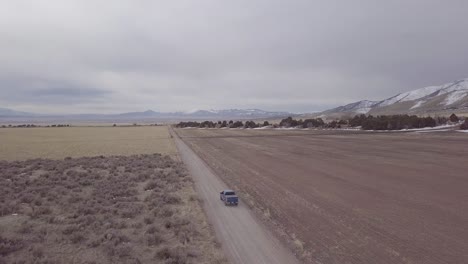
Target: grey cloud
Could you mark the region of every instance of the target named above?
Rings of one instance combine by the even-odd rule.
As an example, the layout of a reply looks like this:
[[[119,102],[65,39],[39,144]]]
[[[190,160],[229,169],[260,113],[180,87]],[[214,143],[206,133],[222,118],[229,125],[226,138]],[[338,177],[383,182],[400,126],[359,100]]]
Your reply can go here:
[[[53,1],[43,2],[19,0],[0,3],[0,104],[10,107],[22,107],[26,110],[43,109],[44,104],[57,106],[46,111],[102,111],[143,110],[147,108],[163,111],[188,110],[194,108],[256,107],[269,110],[314,111],[362,99],[382,99],[397,93],[429,85],[441,84],[455,79],[468,77],[468,36],[464,33],[468,26],[468,20],[464,19],[468,2],[455,0],[447,1],[423,0],[405,1],[290,1],[268,0],[217,1],[213,0],[160,2],[156,1]]]
[[[23,76],[5,76],[0,73],[0,83],[2,84],[1,95],[2,100],[8,99],[8,103],[20,103],[25,102],[41,104],[55,104],[59,106],[66,104],[79,102],[83,100],[90,101],[100,101],[111,94],[113,92],[104,89],[81,86],[75,82],[70,82],[66,80],[53,80],[39,77]]]

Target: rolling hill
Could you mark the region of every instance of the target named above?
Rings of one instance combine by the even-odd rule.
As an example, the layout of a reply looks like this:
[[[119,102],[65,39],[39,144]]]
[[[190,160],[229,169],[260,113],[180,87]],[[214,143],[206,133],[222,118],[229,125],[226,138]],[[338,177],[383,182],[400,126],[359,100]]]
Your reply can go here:
[[[34,116],[35,114],[25,112],[17,111],[11,109],[5,108],[0,108],[0,117],[12,117],[29,116]]]
[[[353,116],[359,114],[383,115],[396,114],[434,115],[446,115],[452,113],[468,113],[468,78],[438,86],[431,86],[422,88],[399,94],[381,101],[370,101],[366,100],[360,101],[321,112],[315,115],[330,118],[336,118]]]

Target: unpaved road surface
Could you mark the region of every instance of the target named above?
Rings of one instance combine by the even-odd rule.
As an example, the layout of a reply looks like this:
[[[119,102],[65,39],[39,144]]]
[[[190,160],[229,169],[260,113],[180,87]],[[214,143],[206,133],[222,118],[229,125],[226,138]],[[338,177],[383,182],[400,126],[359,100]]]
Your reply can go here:
[[[185,164],[194,178],[197,191],[203,202],[203,206],[208,216],[209,222],[213,225],[217,238],[220,241],[229,261],[235,264],[239,263],[252,264],[290,264],[298,263],[292,252],[286,248],[263,226],[258,221],[247,206],[241,201],[237,207],[230,206],[226,206],[219,200],[219,192],[227,187],[193,151],[173,133],[175,142],[182,160]]]
[[[181,138],[230,186],[250,195],[255,204],[254,212],[266,211],[275,227],[287,234],[296,234],[297,238],[304,243],[304,249],[309,253],[303,261],[307,263],[338,264],[379,263],[391,264],[400,263],[423,264],[468,263],[468,134],[455,132],[409,133],[374,133],[370,132],[262,130],[222,129],[178,129]],[[269,228],[275,232],[276,228]]]

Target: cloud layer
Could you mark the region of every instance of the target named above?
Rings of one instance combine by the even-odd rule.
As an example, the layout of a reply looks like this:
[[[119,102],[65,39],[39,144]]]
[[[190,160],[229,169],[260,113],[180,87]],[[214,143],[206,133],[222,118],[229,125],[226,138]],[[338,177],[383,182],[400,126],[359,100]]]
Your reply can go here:
[[[253,0],[225,1],[211,0],[189,1],[112,1],[108,0],[86,1],[32,1],[17,0],[13,1],[0,1],[0,106],[45,113],[78,113],[101,112],[109,113],[151,109],[159,111],[174,111],[198,108],[256,108],[302,112],[318,110],[362,99],[380,99],[423,86],[440,84],[468,76],[468,23],[465,12],[468,8],[468,1],[403,0],[387,1],[305,1]]]

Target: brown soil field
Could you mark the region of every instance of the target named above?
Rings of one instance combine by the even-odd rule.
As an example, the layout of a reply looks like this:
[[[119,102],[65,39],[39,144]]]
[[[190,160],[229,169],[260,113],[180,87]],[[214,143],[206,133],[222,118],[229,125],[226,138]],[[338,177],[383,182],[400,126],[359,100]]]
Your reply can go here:
[[[465,133],[449,132],[427,133],[372,133],[368,132],[267,130],[217,129],[176,129],[179,135],[231,188],[238,190],[242,201],[249,204],[265,223],[269,226],[307,263],[454,263],[466,263],[468,256],[468,138]]]
[[[0,160],[23,160],[37,158],[62,159],[66,157],[81,157],[85,156],[146,154],[157,153],[172,155],[176,155],[176,150],[173,142],[165,126],[141,126],[136,127],[73,127],[39,128],[0,128]]]
[[[23,161],[0,161],[0,263],[198,263],[226,263],[219,245],[215,240],[193,187],[193,182],[182,163],[176,161],[171,157],[158,154],[100,157],[68,158],[62,160],[38,159]]]

